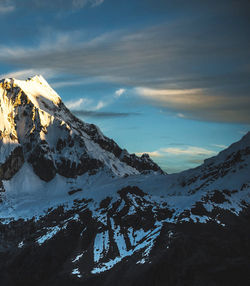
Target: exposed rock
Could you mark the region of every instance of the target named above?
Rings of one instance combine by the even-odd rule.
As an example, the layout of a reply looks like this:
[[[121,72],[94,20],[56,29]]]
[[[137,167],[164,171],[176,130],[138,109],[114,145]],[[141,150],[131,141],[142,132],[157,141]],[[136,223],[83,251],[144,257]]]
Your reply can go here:
[[[125,150],[125,153],[121,158],[122,161],[131,166],[135,168],[141,172],[144,173],[148,171],[154,171],[159,172],[162,174],[164,173],[158,165],[152,161],[148,154],[144,154],[140,157],[139,157],[134,154],[128,154]]]
[[[11,153],[10,156],[8,156],[5,162],[6,163],[0,164],[0,180],[8,180],[12,178],[20,169],[22,166],[24,162],[23,150],[21,146],[17,146]]]
[[[33,167],[33,169],[37,176],[38,176],[43,180],[47,182],[51,180],[55,177],[56,173],[56,168],[54,164],[53,158],[48,145],[46,141],[42,141],[40,144],[36,146],[30,155],[28,159],[28,161]]]

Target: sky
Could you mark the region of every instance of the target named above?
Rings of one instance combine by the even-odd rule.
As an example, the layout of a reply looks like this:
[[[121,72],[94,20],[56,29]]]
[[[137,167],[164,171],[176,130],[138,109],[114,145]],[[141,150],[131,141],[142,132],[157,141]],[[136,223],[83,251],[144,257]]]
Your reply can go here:
[[[68,108],[84,121],[98,125],[106,136],[113,138],[121,147],[139,155],[145,152],[167,172],[172,173],[198,166],[207,158],[213,156],[243,136],[250,128],[250,2],[246,0],[211,0],[207,1],[183,0],[46,0],[0,0],[0,78],[10,78],[25,79],[40,73],[58,93]]]

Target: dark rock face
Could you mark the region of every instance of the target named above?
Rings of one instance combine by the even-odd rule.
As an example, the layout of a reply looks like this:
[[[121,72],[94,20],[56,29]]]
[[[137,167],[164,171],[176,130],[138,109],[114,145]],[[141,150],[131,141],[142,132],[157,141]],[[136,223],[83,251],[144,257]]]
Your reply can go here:
[[[227,201],[227,199],[226,199],[224,194],[223,193],[223,192],[216,190],[215,190],[210,198],[210,202],[211,201],[217,204],[221,204]]]
[[[119,157],[121,154],[122,153],[122,149],[111,139],[105,136],[103,136],[101,135],[99,130],[98,127],[93,124],[89,124],[87,128],[85,127],[84,129],[89,136],[90,136],[93,141],[100,145],[101,148],[112,153],[117,157]]]
[[[103,232],[109,232],[109,249],[100,260],[100,264],[120,256],[121,249],[117,243],[114,225],[118,228],[123,236],[127,250],[134,250],[129,233],[142,228],[149,233],[154,230],[154,224],[164,219],[158,215],[168,208],[158,205],[151,204],[144,192],[136,187],[129,186],[119,191],[120,197],[115,201],[108,197],[99,204],[102,214],[107,216],[107,224],[97,220],[89,209],[90,200],[76,200],[73,210],[65,210],[62,206],[48,212],[48,214],[37,221],[33,220],[25,221],[21,219],[7,224],[0,224],[0,278],[2,286],[31,285],[45,286],[50,285],[85,285],[106,286],[110,285],[127,286],[145,286],[186,285],[227,286],[244,285],[250,279],[249,268],[249,260],[250,246],[249,242],[250,230],[250,208],[246,207],[239,216],[230,213],[225,219],[220,218],[223,222],[227,223],[226,228],[212,221],[205,224],[188,222],[174,223],[164,222],[148,256],[148,262],[138,263],[144,248],[137,251],[132,255],[127,257],[111,269],[98,274],[90,273],[96,265],[94,253],[94,246],[97,235]],[[193,210],[196,214],[203,210],[201,205],[197,204]],[[41,238],[50,236],[46,234],[52,230],[57,230],[53,236],[47,240]],[[72,274],[76,268],[82,275],[77,276]],[[129,213],[130,207],[136,207],[135,212]],[[143,243],[147,240],[147,236],[138,243]]]
[[[3,184],[1,180],[0,181],[0,203],[2,203],[1,193],[5,192],[5,189]]]
[[[135,168],[141,172],[144,173],[148,171],[154,171],[158,172],[162,174],[164,173],[158,165],[152,161],[148,154],[144,154],[140,157],[136,156],[135,154],[131,154],[131,155],[127,153],[121,159],[122,161],[131,166]]]
[[[57,172],[64,177],[73,178],[79,175],[81,175],[87,172],[91,173],[89,174],[93,174],[98,171],[97,170],[103,166],[103,164],[100,160],[94,159],[89,158],[87,155],[81,157],[79,164],[76,164],[74,161],[73,163],[69,160],[62,158],[58,161],[56,162]]]
[[[70,178],[74,178],[87,172],[92,174],[100,168],[103,167],[103,163],[99,160],[90,158],[85,152],[80,156],[78,162],[76,162],[66,158],[63,154],[60,157],[53,149],[52,151],[48,144],[44,139],[40,144],[35,147],[29,156],[28,161],[32,166],[35,173],[43,180],[48,182],[54,178],[57,173],[65,177]],[[60,153],[65,147],[70,145],[71,141],[66,142],[60,139],[57,143],[57,151]]]
[[[0,181],[0,193],[5,191],[2,181]]]
[[[208,212],[204,206],[202,202],[196,202],[195,206],[192,208],[191,209],[191,213],[195,215],[201,216],[204,215],[208,215]]]
[[[19,146],[15,148],[10,155],[3,164],[0,165],[0,180],[8,180],[12,178],[20,169],[22,166],[24,162],[23,150],[21,146]]]
[[[37,176],[38,176],[43,180],[47,182],[51,180],[55,177],[56,173],[56,169],[53,160],[49,147],[46,141],[42,141],[41,144],[36,146],[30,155],[28,161],[30,162],[33,167],[33,169]]]

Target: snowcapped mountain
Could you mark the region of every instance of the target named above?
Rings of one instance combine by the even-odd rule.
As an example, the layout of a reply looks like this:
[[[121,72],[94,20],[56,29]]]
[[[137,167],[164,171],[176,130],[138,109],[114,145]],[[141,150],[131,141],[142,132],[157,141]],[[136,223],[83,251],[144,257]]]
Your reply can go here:
[[[155,285],[246,285],[244,281],[249,281],[250,193],[250,133],[214,157],[207,160],[199,167],[177,174],[167,175],[146,155],[138,157],[123,150],[111,139],[105,137],[95,125],[84,123],[71,114],[59,97],[40,75],[25,81],[10,79],[2,80],[0,84],[0,188],[1,192],[0,215],[0,277],[1,285]]]
[[[58,174],[64,177],[74,178],[87,172],[94,174],[101,169],[111,175],[120,176],[135,174],[139,174],[145,171],[162,171],[146,154],[139,158],[138,156],[128,154],[127,150],[122,150],[113,140],[105,137],[95,125],[84,123],[78,119],[66,108],[58,94],[51,88],[42,76],[36,76],[26,81],[22,81],[13,79],[5,79],[0,82],[0,153],[1,151],[0,163],[5,163],[2,168],[2,174],[0,178],[9,179],[27,162],[31,165],[36,175],[46,182],[50,181]]]

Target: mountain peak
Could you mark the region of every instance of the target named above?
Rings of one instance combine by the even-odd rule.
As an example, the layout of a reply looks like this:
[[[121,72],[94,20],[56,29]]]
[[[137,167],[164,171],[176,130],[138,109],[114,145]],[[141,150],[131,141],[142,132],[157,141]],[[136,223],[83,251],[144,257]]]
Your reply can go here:
[[[44,181],[50,181],[58,174],[65,177],[74,178],[88,172],[90,174],[96,173],[100,171],[105,172],[112,176],[121,176],[137,174],[146,171],[158,171],[163,173],[161,169],[149,158],[139,157],[124,151],[112,140],[103,135],[97,126],[85,123],[76,118],[66,107],[63,103],[59,95],[54,91],[43,77],[38,75],[24,81],[15,79],[6,79],[1,81],[0,86],[0,151],[3,155],[0,162],[0,179],[10,179],[22,167],[25,162],[32,165],[35,173]],[[13,160],[18,162],[13,169]],[[1,167],[3,171],[1,176]]]
[[[61,100],[60,96],[52,89],[48,83],[43,77],[42,75],[36,75],[36,76],[29,78],[26,80],[20,80],[13,78],[8,78],[0,80],[0,88],[8,92],[2,93],[3,97],[7,95],[13,99],[15,97],[21,92],[28,98],[26,99],[30,101],[38,108],[43,109],[47,112],[48,107],[52,107],[60,104]]]
[[[38,75],[35,75],[27,79],[27,80],[42,81],[46,82],[47,84],[47,82],[44,77],[40,74],[36,74]]]

